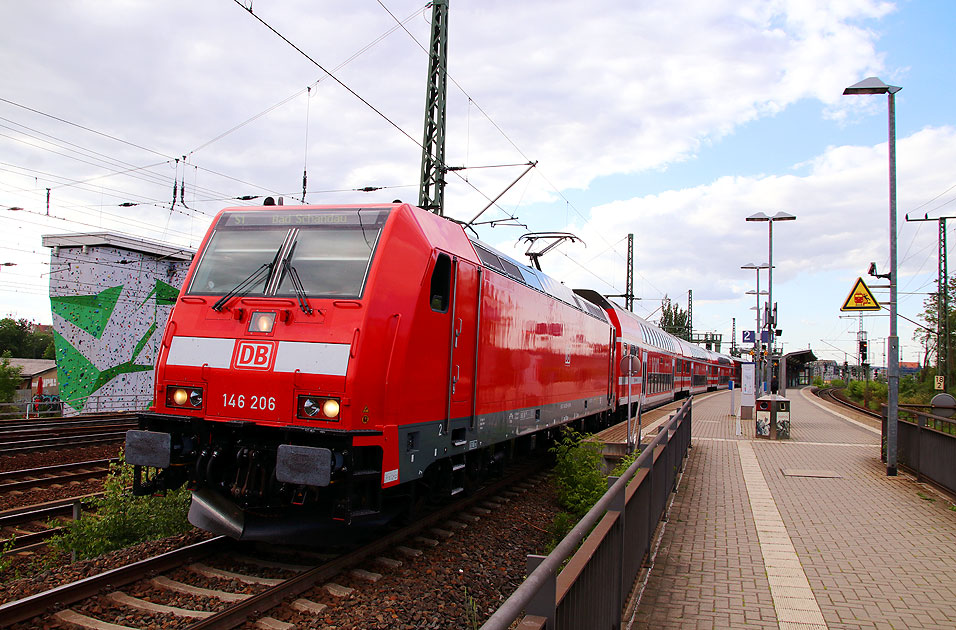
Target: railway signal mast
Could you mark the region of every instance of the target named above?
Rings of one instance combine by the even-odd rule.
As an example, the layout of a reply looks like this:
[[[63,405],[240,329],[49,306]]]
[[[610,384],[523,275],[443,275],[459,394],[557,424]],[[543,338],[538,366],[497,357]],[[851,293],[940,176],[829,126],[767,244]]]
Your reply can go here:
[[[446,105],[447,83],[447,39],[449,0],[434,0],[431,24],[431,35],[429,49],[429,64],[427,84],[419,202],[417,206],[444,217],[445,158]]]

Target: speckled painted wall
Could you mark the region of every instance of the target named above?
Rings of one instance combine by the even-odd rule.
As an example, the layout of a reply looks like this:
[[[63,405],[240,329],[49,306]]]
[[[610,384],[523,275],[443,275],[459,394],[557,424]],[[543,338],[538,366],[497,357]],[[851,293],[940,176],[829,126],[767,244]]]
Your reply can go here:
[[[157,255],[104,246],[87,247],[54,247],[51,259],[50,293],[60,394],[66,414],[124,409],[144,409],[151,403],[154,366],[166,321],[188,270],[188,261],[162,259]]]

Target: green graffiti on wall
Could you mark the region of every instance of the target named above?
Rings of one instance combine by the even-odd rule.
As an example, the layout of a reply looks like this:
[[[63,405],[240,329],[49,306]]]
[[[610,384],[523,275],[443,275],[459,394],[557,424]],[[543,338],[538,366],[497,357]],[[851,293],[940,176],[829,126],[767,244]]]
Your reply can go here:
[[[137,342],[130,357],[125,362],[101,370],[83,353],[97,353],[97,347],[83,348],[84,340],[75,339],[73,344],[58,332],[54,331],[54,339],[58,368],[60,397],[77,411],[82,411],[91,395],[115,378],[127,374],[153,370],[153,364],[142,364],[141,355],[157,329],[155,307],[173,305],[178,296],[179,289],[157,279],[146,300],[134,308],[136,314],[122,315],[123,309],[117,309],[118,300],[124,288],[122,285],[109,288],[94,295],[68,296],[51,297],[51,309],[67,321],[98,339],[105,341],[104,334],[114,315],[126,317],[131,315],[142,321],[142,317],[154,320]],[[150,310],[144,313],[143,306]],[[152,299],[153,305],[147,305]]]
[[[154,288],[140,306],[145,305],[148,300],[155,295],[157,305],[174,305],[180,290],[160,280],[156,280]]]
[[[122,285],[106,289],[94,295],[72,296],[51,296],[51,307],[53,312],[97,338],[101,338],[107,323],[112,315],[119,297],[123,289]]]
[[[139,341],[134,349],[131,360],[134,362],[148,341],[155,331],[157,329],[158,325],[154,322],[147,331],[142,337]]]
[[[78,350],[58,333],[53,331],[58,371],[60,397],[78,411],[82,411],[90,395],[111,380],[119,375],[154,369],[152,365],[137,365],[131,360],[104,370],[99,370]]]

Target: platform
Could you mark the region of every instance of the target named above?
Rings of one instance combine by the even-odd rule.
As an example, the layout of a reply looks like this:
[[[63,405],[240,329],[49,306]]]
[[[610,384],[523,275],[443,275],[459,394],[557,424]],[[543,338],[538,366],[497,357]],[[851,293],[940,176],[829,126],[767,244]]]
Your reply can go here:
[[[825,628],[956,628],[956,513],[948,499],[901,471],[898,477],[887,477],[879,457],[880,435],[875,423],[829,406],[805,390],[787,390],[791,402],[792,439],[775,441],[754,438],[754,422],[743,422],[739,437],[730,410],[730,392],[695,398],[693,409],[693,445],[637,608],[624,619],[624,628],[778,628],[782,630],[821,630]]]

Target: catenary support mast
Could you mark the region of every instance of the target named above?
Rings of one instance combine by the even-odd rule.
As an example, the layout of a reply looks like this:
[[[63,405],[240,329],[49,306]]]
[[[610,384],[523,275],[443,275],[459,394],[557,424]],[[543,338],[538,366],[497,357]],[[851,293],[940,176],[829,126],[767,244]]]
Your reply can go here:
[[[445,156],[446,104],[447,82],[447,54],[448,0],[434,0],[431,24],[431,34],[429,50],[429,63],[424,126],[424,132],[420,186],[419,207],[444,217]]]

